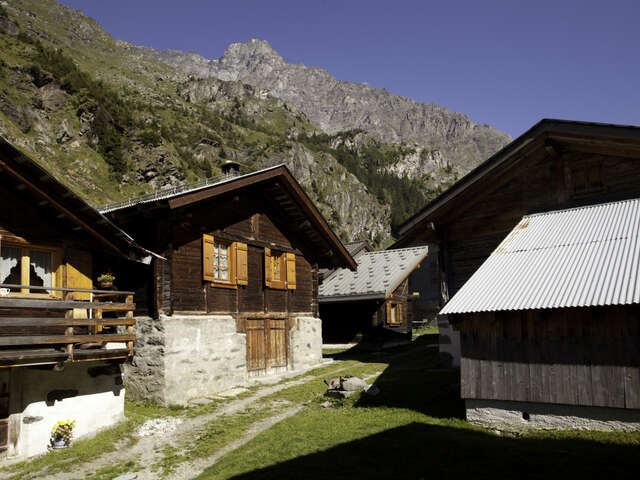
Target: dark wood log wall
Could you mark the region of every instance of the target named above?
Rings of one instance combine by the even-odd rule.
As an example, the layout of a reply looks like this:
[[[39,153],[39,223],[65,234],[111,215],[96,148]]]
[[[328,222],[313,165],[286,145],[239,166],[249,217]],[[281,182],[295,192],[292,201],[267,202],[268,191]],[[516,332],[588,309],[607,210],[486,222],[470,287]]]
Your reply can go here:
[[[456,316],[462,337],[461,382],[462,397],[468,399],[487,399],[635,409],[640,409],[640,305],[618,306],[469,314]]]
[[[517,171],[505,174],[506,181],[499,176],[492,188],[468,203],[464,210],[460,209],[439,226],[442,238],[443,255],[448,258],[446,266],[449,295],[453,296],[486,259],[524,215],[538,212],[640,197],[640,160],[636,159],[574,152],[565,153],[561,158],[551,158],[543,148],[533,151]],[[575,178],[580,170],[593,169],[600,170],[601,185],[578,191]]]
[[[323,340],[327,343],[335,343],[350,342],[362,339],[375,341],[388,339],[397,335],[406,336],[412,333],[412,317],[411,310],[408,306],[408,279],[405,279],[396,289],[388,300],[383,299],[357,302],[350,301],[325,303],[321,305],[320,314],[323,324]],[[403,322],[395,325],[388,324],[386,320],[387,304],[391,302],[401,304],[403,312]]]
[[[235,288],[226,288],[216,287],[202,280],[202,243],[201,236],[192,235],[190,240],[181,244],[176,243],[171,251],[171,272],[163,272],[164,276],[170,275],[171,303],[171,310],[175,312],[214,313],[230,313],[235,314],[279,312],[285,314],[301,313],[312,315],[315,307],[314,300],[317,296],[317,271],[266,214],[260,213],[231,224],[223,228],[204,232],[229,241],[240,241],[248,245],[248,285]],[[296,254],[296,290],[266,288],[264,282],[264,246],[283,252],[292,252]],[[174,238],[180,239],[181,232],[176,232]]]

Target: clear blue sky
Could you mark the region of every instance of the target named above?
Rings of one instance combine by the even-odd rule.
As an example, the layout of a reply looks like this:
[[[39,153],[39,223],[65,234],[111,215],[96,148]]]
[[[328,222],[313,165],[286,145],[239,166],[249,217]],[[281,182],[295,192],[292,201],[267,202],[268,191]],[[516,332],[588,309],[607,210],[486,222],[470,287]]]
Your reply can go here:
[[[487,123],[516,137],[543,117],[640,125],[640,1],[484,0],[471,1],[337,0],[172,0],[62,0],[64,4],[80,10],[94,18],[116,38],[140,45],[197,52],[208,58],[219,58],[229,43],[245,41],[253,37],[267,40],[287,61],[322,67],[339,79],[367,83],[419,101],[433,102],[469,115],[474,122]]]

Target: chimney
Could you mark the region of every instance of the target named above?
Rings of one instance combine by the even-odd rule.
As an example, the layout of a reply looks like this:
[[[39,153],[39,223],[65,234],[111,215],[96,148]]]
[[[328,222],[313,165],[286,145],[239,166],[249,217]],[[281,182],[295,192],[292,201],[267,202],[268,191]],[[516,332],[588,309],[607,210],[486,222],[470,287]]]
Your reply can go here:
[[[221,169],[223,174],[223,178],[228,179],[226,178],[231,178],[235,177],[239,175],[240,168],[240,164],[231,160],[227,160],[221,165]]]

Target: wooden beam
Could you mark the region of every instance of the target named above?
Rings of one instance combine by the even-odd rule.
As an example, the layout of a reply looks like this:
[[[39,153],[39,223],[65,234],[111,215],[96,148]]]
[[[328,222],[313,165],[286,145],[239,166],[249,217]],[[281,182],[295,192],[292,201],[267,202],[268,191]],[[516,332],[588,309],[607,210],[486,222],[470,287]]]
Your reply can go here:
[[[41,336],[20,336],[0,337],[0,346],[43,345],[47,345],[84,343],[105,342],[127,342],[135,340],[135,335],[102,334],[100,335],[63,335]]]
[[[110,318],[106,319],[86,318],[65,318],[35,317],[0,317],[0,327],[27,327],[31,326],[35,327],[46,326],[95,326],[99,324],[103,326],[118,326],[135,325],[136,321],[132,318]]]
[[[0,308],[33,309],[65,310],[74,309],[100,309],[104,311],[131,311],[135,310],[135,303],[129,303],[92,302],[74,301],[60,301],[44,299],[12,298],[5,298],[0,298]]]
[[[85,222],[79,219],[79,218],[44,191],[36,186],[29,180],[13,169],[0,159],[0,166],[3,168],[30,188],[35,192],[43,197],[58,209],[77,223],[81,225],[89,232],[97,238],[109,246],[119,254],[122,254],[121,250],[101,235]]]

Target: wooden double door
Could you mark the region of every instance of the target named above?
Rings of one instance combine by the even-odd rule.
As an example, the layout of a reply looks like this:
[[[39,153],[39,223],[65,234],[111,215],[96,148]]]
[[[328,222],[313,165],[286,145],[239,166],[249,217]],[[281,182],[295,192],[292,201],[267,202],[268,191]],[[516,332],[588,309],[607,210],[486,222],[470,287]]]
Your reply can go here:
[[[287,318],[247,318],[245,325],[247,348],[247,367],[248,371],[257,373],[266,372],[271,369],[278,368],[286,368],[288,363]]]

